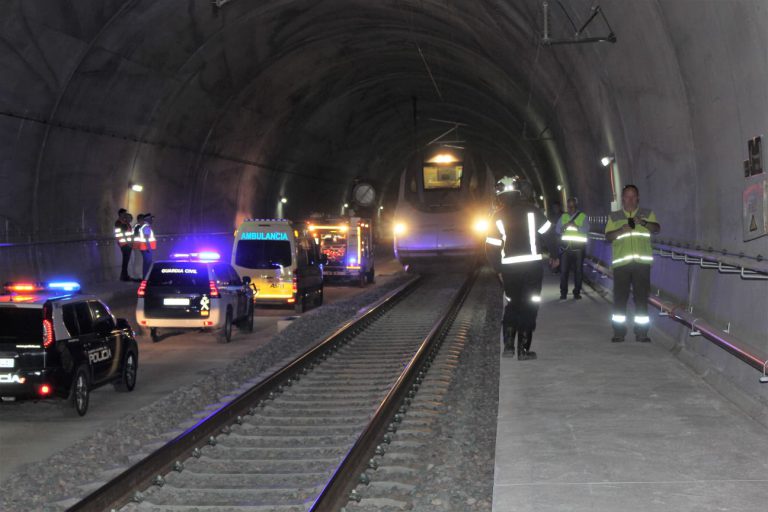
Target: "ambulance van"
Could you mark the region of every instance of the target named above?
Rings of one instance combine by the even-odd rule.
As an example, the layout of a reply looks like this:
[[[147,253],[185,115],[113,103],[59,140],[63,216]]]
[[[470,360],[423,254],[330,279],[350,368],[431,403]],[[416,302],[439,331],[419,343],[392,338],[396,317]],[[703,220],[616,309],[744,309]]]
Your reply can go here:
[[[308,231],[306,223],[294,222],[284,219],[245,219],[235,232],[232,256],[232,264],[241,276],[250,278],[256,305],[278,305],[293,306],[299,314],[312,305],[319,306],[323,300],[323,264],[327,261]]]

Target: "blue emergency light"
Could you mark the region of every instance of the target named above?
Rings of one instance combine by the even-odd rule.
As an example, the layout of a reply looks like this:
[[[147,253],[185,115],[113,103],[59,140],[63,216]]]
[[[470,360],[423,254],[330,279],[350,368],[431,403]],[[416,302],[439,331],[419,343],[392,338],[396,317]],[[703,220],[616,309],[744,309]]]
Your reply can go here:
[[[200,252],[186,253],[171,253],[171,259],[182,260],[187,260],[203,262],[208,262],[219,261],[221,257],[219,253],[214,251],[198,251]]]
[[[45,288],[51,290],[59,290],[71,292],[78,291],[81,289],[81,285],[77,282],[71,281],[52,281],[45,284]]]

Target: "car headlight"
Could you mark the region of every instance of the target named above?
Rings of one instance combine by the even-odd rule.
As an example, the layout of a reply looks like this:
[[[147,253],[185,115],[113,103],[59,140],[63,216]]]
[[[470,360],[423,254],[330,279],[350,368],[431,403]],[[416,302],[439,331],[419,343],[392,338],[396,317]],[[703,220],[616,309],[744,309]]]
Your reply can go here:
[[[483,234],[487,233],[489,227],[489,223],[487,219],[480,218],[475,220],[473,227],[474,231],[479,234]]]
[[[406,226],[404,223],[398,222],[399,223],[395,223],[393,231],[395,235],[403,235],[406,231]]]

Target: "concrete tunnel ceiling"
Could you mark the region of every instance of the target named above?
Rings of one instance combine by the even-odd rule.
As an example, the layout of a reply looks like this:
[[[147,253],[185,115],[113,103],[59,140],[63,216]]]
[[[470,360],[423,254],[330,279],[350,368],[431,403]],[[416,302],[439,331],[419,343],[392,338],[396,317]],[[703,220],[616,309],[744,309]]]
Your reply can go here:
[[[607,214],[611,198],[609,175],[597,162],[604,153],[615,154],[622,182],[636,181],[645,195],[664,197],[655,207],[663,217],[679,219],[665,227],[665,235],[764,255],[766,238],[747,248],[733,225],[740,222],[741,182],[723,171],[743,161],[746,139],[764,131],[765,93],[766,7],[758,0],[727,2],[686,0],[630,2],[611,0],[600,2],[619,42],[568,46],[541,46],[542,0],[387,0],[263,1],[231,0],[216,8],[209,0],[94,0],[31,2],[16,0],[0,4],[0,56],[5,73],[0,85],[0,207],[6,240],[55,240],[109,233],[116,208],[155,212],[160,233],[227,231],[244,215],[275,216],[280,195],[290,198],[284,215],[297,218],[316,210],[337,212],[354,176],[374,179],[392,202],[396,179],[412,149],[439,135],[448,126],[429,119],[461,121],[460,136],[481,153],[495,173],[526,173],[550,201],[558,198],[557,183],[579,196],[590,214]],[[593,0],[550,1],[552,36],[568,37],[572,31],[558,3],[579,23],[588,17]],[[584,35],[603,36],[608,30],[598,17]],[[132,182],[146,186],[141,194],[127,191]],[[690,195],[669,196],[690,186]]]
[[[127,201],[134,212],[152,210],[166,230],[178,232],[232,227],[238,215],[274,215],[278,197],[291,197],[287,213],[304,215],[315,209],[336,212],[355,175],[372,179],[391,196],[409,153],[451,127],[430,119],[460,121],[459,136],[479,152],[497,174],[512,172],[528,175],[538,188],[554,196],[554,184],[564,180],[557,145],[539,133],[554,134],[549,98],[558,92],[560,79],[533,85],[531,72],[558,74],[535,62],[536,4],[514,6],[492,1],[476,2],[257,2],[234,0],[218,8],[201,1],[58,2],[42,4],[14,2],[9,34],[32,40],[11,59],[17,78],[4,109],[23,117],[47,121],[36,129],[38,158],[30,163],[30,211],[16,222],[48,239],[47,228],[62,211],[72,213],[69,230],[98,218],[94,231],[108,228],[114,209]],[[127,192],[133,182],[146,185],[141,195]],[[72,183],[80,175],[88,176],[86,183]]]

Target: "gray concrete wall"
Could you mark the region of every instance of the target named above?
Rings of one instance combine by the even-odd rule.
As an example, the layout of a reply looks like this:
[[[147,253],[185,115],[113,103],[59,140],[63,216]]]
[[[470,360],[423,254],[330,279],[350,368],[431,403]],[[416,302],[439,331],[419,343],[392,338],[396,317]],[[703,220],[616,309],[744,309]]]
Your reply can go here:
[[[492,0],[435,2],[335,0],[231,1],[218,10],[208,0],[35,2],[9,0],[0,4],[0,235],[0,243],[48,244],[0,249],[0,280],[23,271],[47,275],[77,270],[92,280],[109,279],[115,266],[116,249],[92,240],[109,236],[117,207],[156,214],[158,234],[228,232],[248,215],[301,217],[312,211],[337,212],[354,177],[373,179],[390,202],[398,175],[413,148],[439,135],[447,126],[429,119],[462,120],[461,136],[485,154],[496,173],[526,173],[549,202],[576,193],[589,214],[606,214],[610,203],[609,176],[597,161],[606,152],[615,155],[622,182],[638,184],[643,204],[658,212],[664,237],[754,255],[768,255],[768,237],[746,243],[741,240],[742,161],[746,156],[746,139],[764,132],[768,111],[767,7],[762,0],[605,0],[600,3],[618,37],[618,43],[544,47],[538,44],[541,28],[541,1]],[[764,284],[663,262],[654,270],[654,284],[691,303],[714,323],[731,323],[733,331],[768,354],[768,291]],[[552,35],[566,37],[573,32],[552,1]],[[592,0],[562,1],[579,23],[587,17]],[[599,18],[588,29],[590,37],[607,33]],[[142,194],[128,191],[131,182],[145,185]],[[725,364],[720,353],[707,354],[717,364]],[[289,198],[288,206],[277,206],[282,195]]]

